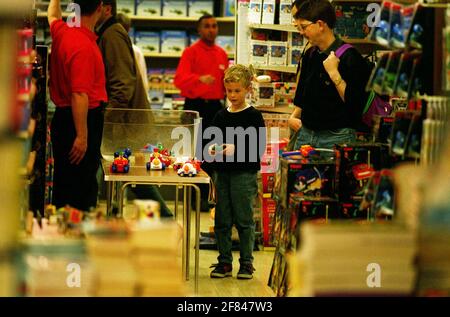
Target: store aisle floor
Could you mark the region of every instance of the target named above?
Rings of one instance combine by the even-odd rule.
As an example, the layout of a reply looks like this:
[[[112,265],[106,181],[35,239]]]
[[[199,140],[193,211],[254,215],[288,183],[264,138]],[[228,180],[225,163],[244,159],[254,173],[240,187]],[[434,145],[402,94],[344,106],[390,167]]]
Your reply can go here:
[[[266,250],[253,252],[255,270],[253,279],[249,280],[240,280],[236,278],[237,273],[239,269],[239,251],[233,252],[233,276],[221,279],[214,279],[210,278],[211,264],[217,263],[218,250],[206,250],[200,249],[199,274],[199,283],[198,296],[211,297],[270,297],[275,296],[273,292],[267,285],[269,275],[272,263],[274,252]],[[195,250],[192,242],[194,241],[194,234],[191,235],[191,278],[188,284],[190,295],[194,295],[194,258]],[[213,223],[209,213],[201,212],[200,232],[207,232]],[[191,232],[195,231],[193,226]]]

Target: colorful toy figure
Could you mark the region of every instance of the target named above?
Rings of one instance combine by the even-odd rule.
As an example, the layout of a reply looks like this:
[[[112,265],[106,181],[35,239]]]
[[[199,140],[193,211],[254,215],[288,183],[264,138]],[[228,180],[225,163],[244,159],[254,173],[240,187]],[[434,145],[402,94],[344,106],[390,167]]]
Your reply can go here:
[[[154,148],[154,152],[152,154],[150,158],[150,162],[146,163],[147,170],[153,169],[154,170],[163,170],[167,167],[168,167],[172,164],[172,160],[170,156],[168,155],[168,151],[164,149],[162,150],[159,148]]]
[[[296,192],[302,193],[306,195],[313,196],[321,196],[321,190],[323,186],[323,182],[322,179],[323,175],[315,166],[314,168],[302,170],[295,175],[297,180],[294,186]]]
[[[111,165],[111,172],[116,173],[128,173],[130,168],[129,159],[128,159],[131,154],[131,150],[127,148],[122,152],[115,152],[114,155],[114,160],[112,164]]]

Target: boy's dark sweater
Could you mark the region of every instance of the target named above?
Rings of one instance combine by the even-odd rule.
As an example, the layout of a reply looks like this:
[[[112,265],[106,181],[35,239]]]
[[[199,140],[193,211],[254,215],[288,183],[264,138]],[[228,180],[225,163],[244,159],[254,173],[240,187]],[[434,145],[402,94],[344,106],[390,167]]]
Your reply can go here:
[[[261,113],[253,107],[251,106],[248,108],[239,112],[230,112],[226,109],[223,109],[217,113],[212,122],[212,127],[218,127],[222,132],[223,138],[223,143],[234,144],[235,148],[234,162],[229,162],[229,157],[223,156],[223,162],[217,162],[218,158],[216,155],[216,161],[211,164],[214,170],[230,172],[235,171],[256,171],[260,170],[260,159],[265,150],[266,140],[265,124]],[[238,143],[238,135],[240,135],[242,140],[244,140],[243,134],[235,133],[231,143],[227,138],[226,128],[242,128],[241,131],[245,131],[249,128],[255,128],[246,131],[252,130],[255,131],[256,140],[255,138],[250,139],[251,134],[247,132],[245,135],[245,146],[240,146]],[[239,151],[245,151],[245,160],[242,162],[238,162],[238,155]],[[250,156],[250,150],[253,149],[254,155]],[[230,133],[230,137],[234,133]]]

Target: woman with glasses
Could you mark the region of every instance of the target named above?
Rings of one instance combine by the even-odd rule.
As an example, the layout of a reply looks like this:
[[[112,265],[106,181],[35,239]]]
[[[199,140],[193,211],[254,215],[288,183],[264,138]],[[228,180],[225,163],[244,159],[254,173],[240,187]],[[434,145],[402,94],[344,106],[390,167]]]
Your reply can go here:
[[[292,12],[297,29],[308,40],[310,47],[303,55],[298,83],[298,87],[294,101],[296,107],[289,120],[290,127],[296,131],[300,130],[293,149],[299,149],[301,145],[307,144],[317,148],[333,148],[334,144],[341,144],[356,141],[356,128],[360,125],[363,108],[367,99],[365,87],[370,75],[370,69],[361,54],[353,47],[349,48],[338,58],[334,52],[345,43],[333,32],[336,21],[335,9],[328,0],[297,0],[293,3]]]

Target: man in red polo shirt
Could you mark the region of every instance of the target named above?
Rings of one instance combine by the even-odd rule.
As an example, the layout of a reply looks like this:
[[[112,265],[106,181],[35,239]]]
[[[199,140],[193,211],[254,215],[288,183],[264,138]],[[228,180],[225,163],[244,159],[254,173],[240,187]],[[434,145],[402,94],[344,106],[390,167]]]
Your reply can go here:
[[[53,41],[52,46],[50,78],[50,97],[57,107],[51,125],[51,137],[53,146],[55,167],[54,173],[53,204],[58,208],[67,204],[79,209],[88,211],[91,207],[96,207],[98,186],[96,178],[96,174],[99,164],[103,124],[103,108],[107,98],[105,87],[105,77],[102,56],[97,46],[94,28],[101,15],[101,0],[77,0],[73,1],[81,8],[81,27],[71,27],[62,20],[61,15],[60,0],[51,0],[48,9],[48,20]]]

